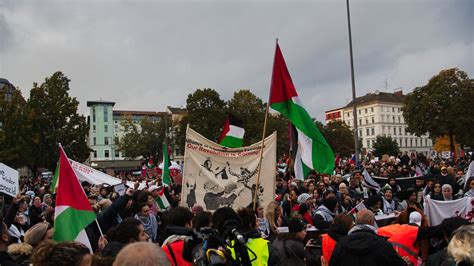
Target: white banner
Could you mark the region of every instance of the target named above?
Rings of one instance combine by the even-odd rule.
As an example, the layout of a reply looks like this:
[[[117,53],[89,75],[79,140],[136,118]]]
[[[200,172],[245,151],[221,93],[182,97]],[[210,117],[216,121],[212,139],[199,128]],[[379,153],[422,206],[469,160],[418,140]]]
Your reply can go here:
[[[111,176],[102,172],[80,163],[70,159],[69,160],[76,175],[80,182],[85,181],[93,185],[97,185],[106,184],[113,186],[122,183],[121,179]],[[127,185],[130,187],[133,187],[133,182],[127,181]]]
[[[15,197],[18,191],[19,187],[19,172],[12,168],[2,163],[0,163],[0,193],[4,193],[13,197]]]
[[[468,197],[450,201],[442,201],[434,200],[429,197],[425,197],[424,206],[424,210],[425,214],[428,218],[431,226],[435,226],[441,223],[444,219],[457,216],[472,222],[474,214],[474,198]]]
[[[259,202],[264,206],[274,199],[276,166],[276,132],[265,139],[259,187],[256,190],[256,181],[258,173],[261,141],[250,146],[239,148],[226,148],[205,138],[188,127],[186,134],[183,183],[180,205],[188,207],[199,205],[208,210],[212,211],[225,206],[236,208],[245,207],[252,203],[254,192],[258,191]]]

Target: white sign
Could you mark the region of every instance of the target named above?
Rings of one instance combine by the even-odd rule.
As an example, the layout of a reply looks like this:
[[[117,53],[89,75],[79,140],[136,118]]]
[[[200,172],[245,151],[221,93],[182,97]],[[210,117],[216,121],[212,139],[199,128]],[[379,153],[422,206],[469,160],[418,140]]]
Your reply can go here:
[[[189,208],[199,205],[210,211],[214,211],[221,207],[231,207],[235,209],[248,206],[256,194],[260,203],[265,206],[274,199],[276,166],[276,132],[265,139],[259,185],[257,189],[256,181],[258,174],[261,142],[246,147],[236,148],[226,148],[205,138],[188,127],[186,135],[184,163],[185,165],[182,186],[181,205]]]
[[[431,226],[435,226],[441,223],[444,219],[452,217],[460,217],[470,222],[474,221],[474,198],[469,197],[465,197],[460,199],[448,201],[442,201],[434,200],[429,197],[425,197],[424,206],[424,211],[426,216],[427,216]]]
[[[119,184],[114,186],[114,191],[118,193],[121,196],[125,194],[126,188],[124,184],[122,183]]]
[[[0,163],[0,192],[15,197],[19,188],[19,173],[15,169],[11,168],[6,165],[2,163]]]

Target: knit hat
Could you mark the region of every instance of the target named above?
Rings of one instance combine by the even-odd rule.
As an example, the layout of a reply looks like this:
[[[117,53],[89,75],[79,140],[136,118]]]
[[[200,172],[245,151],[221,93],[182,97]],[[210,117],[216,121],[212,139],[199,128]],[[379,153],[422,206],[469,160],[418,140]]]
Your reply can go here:
[[[302,194],[298,196],[297,201],[300,204],[307,203],[305,202],[311,198],[311,196],[307,193],[302,193]]]
[[[292,219],[289,223],[288,230],[289,228],[289,233],[297,233],[302,231],[306,228],[306,224],[302,219],[298,219]]]
[[[34,246],[38,245],[41,240],[43,239],[46,234],[46,233],[50,226],[49,223],[45,222],[41,222],[36,224],[28,230],[26,232],[24,236],[24,241],[29,244],[33,246]]]
[[[381,191],[384,195],[386,191],[389,190],[393,191],[392,187],[387,183],[388,184],[386,184],[382,187],[380,191]]]

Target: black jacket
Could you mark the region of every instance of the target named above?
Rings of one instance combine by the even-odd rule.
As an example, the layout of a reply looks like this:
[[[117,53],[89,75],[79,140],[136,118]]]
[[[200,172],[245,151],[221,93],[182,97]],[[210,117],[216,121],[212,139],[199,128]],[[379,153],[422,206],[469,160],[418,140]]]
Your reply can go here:
[[[17,266],[20,264],[17,264],[9,254],[5,251],[1,251],[0,254],[0,265],[5,266]]]
[[[279,253],[281,259],[278,265],[283,266],[302,266],[306,265],[304,260],[306,255],[305,249],[302,241],[291,239],[286,240],[280,238],[276,238],[272,245],[275,250]]]
[[[363,266],[378,265],[388,266],[395,265],[406,265],[406,264],[387,241],[386,238],[377,235],[371,231],[355,231],[339,240],[336,245],[330,260],[329,265],[351,265],[355,266],[359,265]]]

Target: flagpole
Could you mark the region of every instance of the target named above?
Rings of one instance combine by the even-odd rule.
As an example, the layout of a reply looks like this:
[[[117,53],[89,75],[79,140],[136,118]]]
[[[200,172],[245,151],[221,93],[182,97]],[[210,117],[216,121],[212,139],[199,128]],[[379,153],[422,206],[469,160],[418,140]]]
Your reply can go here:
[[[99,230],[101,236],[104,236],[100,226],[96,217],[95,221]]]
[[[261,171],[263,155],[263,151],[264,147],[266,130],[267,125],[267,121],[269,109],[269,102],[267,102],[265,114],[264,125],[262,136],[262,142],[260,151],[260,155],[258,168],[259,168],[257,176],[256,184],[253,202],[253,209],[255,210],[257,202],[258,196],[259,187]]]

